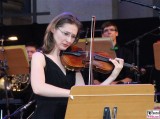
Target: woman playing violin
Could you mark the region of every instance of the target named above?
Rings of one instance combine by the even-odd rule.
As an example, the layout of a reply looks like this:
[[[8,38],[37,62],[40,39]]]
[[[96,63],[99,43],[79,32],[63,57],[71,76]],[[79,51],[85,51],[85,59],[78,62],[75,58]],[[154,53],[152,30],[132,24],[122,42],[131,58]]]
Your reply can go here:
[[[47,28],[45,33],[44,40],[43,49],[43,53],[37,52],[33,54],[31,64],[31,84],[34,92],[36,96],[35,99],[36,99],[37,107],[33,116],[33,119],[64,119],[67,103],[70,92],[71,87],[75,85],[85,85],[84,81],[80,72],[78,71],[72,71],[65,69],[61,62],[61,57],[60,55],[62,51],[64,51],[77,42],[79,33],[81,28],[81,23],[75,16],[70,13],[62,13],[54,18],[50,23]],[[123,66],[124,61],[122,59],[116,58],[118,59],[110,59],[110,60],[114,65],[115,66],[113,70],[111,75],[103,82],[102,81],[101,85],[108,85],[117,77],[121,70]]]

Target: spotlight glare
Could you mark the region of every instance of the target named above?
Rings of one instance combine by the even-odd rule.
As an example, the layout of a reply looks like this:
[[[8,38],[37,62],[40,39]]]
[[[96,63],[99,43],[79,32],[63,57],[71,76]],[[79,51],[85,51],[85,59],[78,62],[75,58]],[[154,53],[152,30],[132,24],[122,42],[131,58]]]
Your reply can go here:
[[[19,39],[15,36],[10,36],[12,37],[8,37],[8,40],[13,41],[15,41]]]

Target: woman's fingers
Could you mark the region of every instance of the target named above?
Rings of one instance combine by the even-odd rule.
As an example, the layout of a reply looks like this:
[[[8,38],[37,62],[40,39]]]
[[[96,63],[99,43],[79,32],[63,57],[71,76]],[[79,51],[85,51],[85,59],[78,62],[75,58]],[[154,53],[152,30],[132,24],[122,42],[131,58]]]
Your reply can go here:
[[[114,65],[114,66],[118,68],[119,66],[119,68],[123,68],[124,62],[124,60],[120,58],[116,58],[114,59],[110,59],[110,60]]]

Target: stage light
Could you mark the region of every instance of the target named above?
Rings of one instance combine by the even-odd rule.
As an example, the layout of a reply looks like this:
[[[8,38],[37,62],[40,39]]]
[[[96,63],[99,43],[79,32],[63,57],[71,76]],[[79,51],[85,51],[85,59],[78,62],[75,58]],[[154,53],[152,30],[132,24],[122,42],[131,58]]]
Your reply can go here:
[[[9,37],[8,38],[9,41],[14,41],[18,40],[17,36],[11,36]]]
[[[0,39],[0,41],[3,41],[1,42],[6,41],[17,41],[18,39],[18,37],[16,36],[12,36],[6,37],[2,36]]]

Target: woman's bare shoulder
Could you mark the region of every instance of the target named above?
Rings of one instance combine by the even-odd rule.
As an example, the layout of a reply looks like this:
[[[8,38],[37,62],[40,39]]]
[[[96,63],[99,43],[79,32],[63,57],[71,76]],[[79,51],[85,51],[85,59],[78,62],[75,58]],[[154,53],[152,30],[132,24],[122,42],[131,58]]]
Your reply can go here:
[[[44,59],[44,54],[40,52],[35,52],[32,56],[33,59]]]

